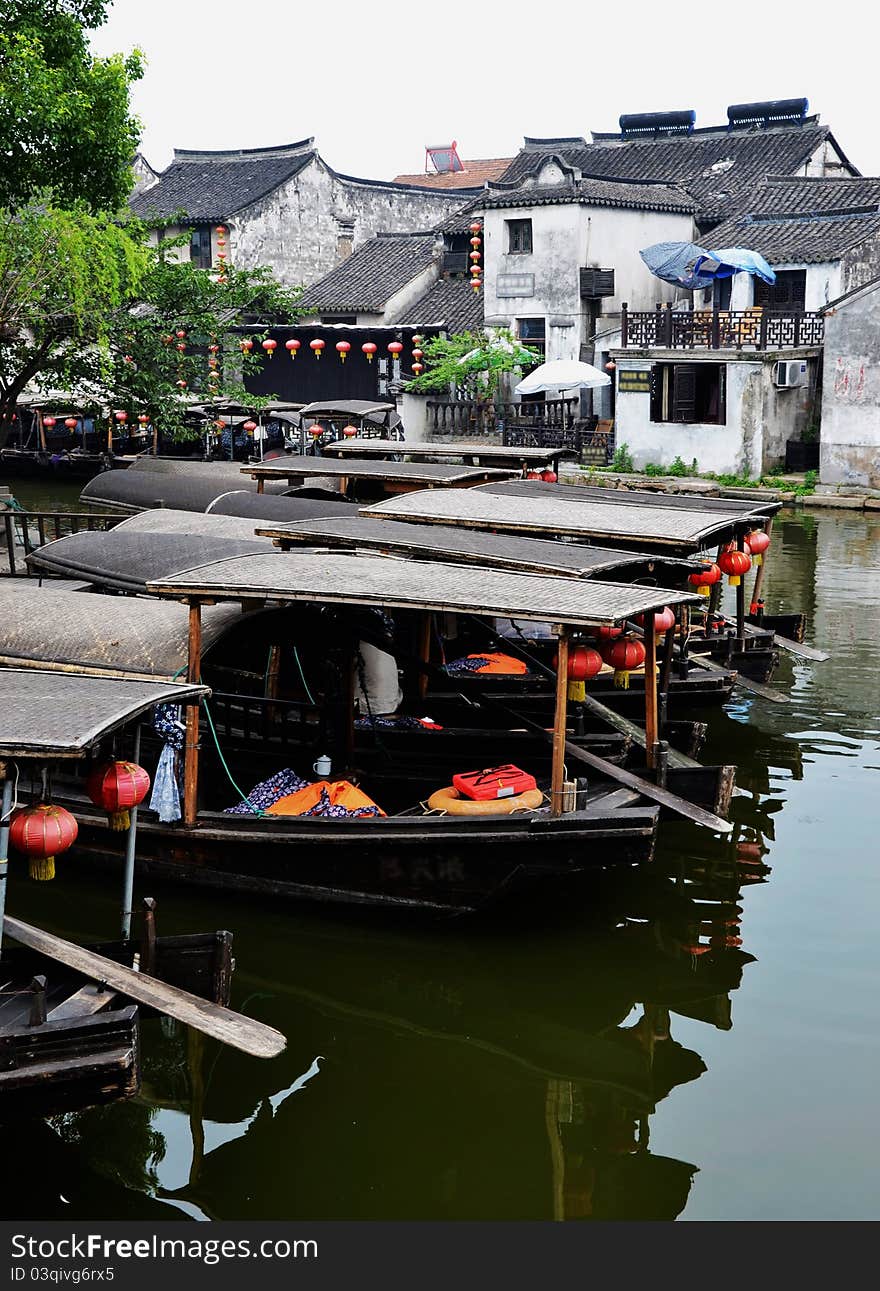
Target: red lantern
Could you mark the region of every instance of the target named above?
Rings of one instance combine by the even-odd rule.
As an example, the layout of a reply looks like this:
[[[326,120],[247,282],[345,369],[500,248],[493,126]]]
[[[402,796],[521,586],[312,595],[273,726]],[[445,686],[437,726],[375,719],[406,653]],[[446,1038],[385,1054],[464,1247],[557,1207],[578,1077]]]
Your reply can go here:
[[[754,531],[747,536],[749,550],[754,559],[755,566],[760,566],[763,562],[764,554],[770,545],[770,537],[765,531]]]
[[[217,428],[221,431],[226,428],[227,422],[222,418],[217,418],[214,423]]]
[[[470,259],[475,262],[479,261],[481,258],[481,254],[478,250],[473,250],[469,255]]]
[[[70,417],[66,418],[64,423],[67,428],[71,430],[76,430],[78,423],[78,418]]]
[[[393,341],[388,344],[387,348],[389,353],[393,358],[398,359],[404,348],[402,343],[398,341]]]
[[[185,330],[181,329],[176,331],[176,337],[180,340],[184,339],[187,334]]]
[[[248,354],[253,349],[253,341],[249,339],[243,339],[240,343],[240,348],[244,354]]]
[[[424,369],[423,364],[416,362],[412,364],[412,371],[416,377],[420,376]]]
[[[314,354],[316,359],[320,359],[321,356],[326,344],[324,340],[319,338],[315,338],[310,343],[310,347]]]
[[[119,423],[124,425],[127,421],[127,412],[119,410],[115,414],[115,418]]]
[[[527,471],[525,474],[525,478],[531,480],[536,480],[541,478],[541,473],[536,471]]]
[[[479,265],[474,264],[470,268],[470,272],[472,276],[477,276],[481,274],[481,269]]]
[[[708,568],[701,571],[696,571],[690,575],[688,580],[691,585],[695,586],[699,595],[708,597],[712,586],[720,580],[722,576],[721,570],[717,564],[713,563]]]
[[[227,226],[219,225],[215,227],[215,232],[220,236],[224,235],[228,231]]]
[[[470,224],[469,228],[472,234],[476,235],[480,234],[482,227],[480,222],[475,221]]]
[[[372,362],[373,357],[377,350],[377,345],[371,342],[367,342],[362,345],[362,351],[366,356],[368,362]]]
[[[422,344],[423,339],[422,335],[414,334],[412,338],[412,342],[414,346],[418,346]]]
[[[476,250],[480,247],[481,243],[481,238],[475,236],[470,239],[470,243],[472,247]]]
[[[595,633],[600,642],[606,642],[614,640],[622,636],[623,628],[619,626],[603,626],[598,627]]]
[[[471,281],[472,288],[474,292],[478,292],[480,290],[481,282],[481,278],[473,278]]]
[[[616,363],[613,359],[606,362],[605,366],[605,370],[609,372],[613,372],[616,368]]]
[[[86,785],[88,796],[94,804],[108,812],[110,828],[116,831],[128,829],[130,825],[130,809],[139,805],[144,799],[150,787],[150,776],[143,768],[132,762],[111,760],[94,768],[87,778]]]
[[[53,428],[56,424],[56,418],[49,416],[43,418],[43,425],[49,429]]]
[[[270,338],[262,341],[262,347],[270,359],[273,357],[275,349],[277,348],[277,341]]]
[[[718,563],[722,571],[727,574],[730,586],[739,586],[742,577],[751,567],[751,557],[745,552],[734,549],[735,550],[721,552]]]
[[[586,696],[585,681],[597,675],[601,670],[603,663],[602,657],[595,649],[585,646],[573,646],[569,652],[567,674],[568,683],[567,692],[568,699],[574,702],[583,702]],[[554,655],[552,661],[553,668],[558,669],[558,655]]]
[[[257,428],[257,423],[252,420],[248,420],[243,423],[243,428],[248,434],[252,434]]]
[[[544,482],[553,483],[558,482],[558,477],[555,471],[549,469],[542,472],[540,477]]]
[[[161,338],[164,344],[169,345],[173,342],[174,338],[173,335],[166,335]]]
[[[218,368],[218,360],[215,358],[211,358],[208,362],[209,369],[213,371]]]
[[[184,353],[187,349],[185,342],[179,342],[176,347],[177,351],[180,353]]]
[[[357,428],[351,425],[348,425],[342,428],[342,434],[343,438],[350,439],[357,436]]]
[[[412,352],[412,358],[417,361],[421,360],[423,356],[423,351],[419,348],[414,348]]]
[[[209,353],[214,354],[218,353],[220,347],[216,344],[211,344],[208,348]]]
[[[324,434],[325,428],[320,424],[317,423],[308,429],[310,436],[316,441]]]
[[[187,383],[184,379],[179,379],[176,383],[177,387],[182,390],[187,387]]]
[[[621,637],[608,646],[603,652],[602,656],[605,662],[614,669],[614,686],[620,688],[629,689],[630,672],[644,663],[646,656],[645,647],[641,641],[632,637]]]
[[[143,426],[149,424],[150,419],[149,414],[143,413],[139,414],[137,419],[139,423]]]
[[[673,610],[669,607],[664,607],[661,611],[654,613],[654,630],[657,635],[664,634],[669,630],[675,626],[675,615]],[[635,621],[640,625],[644,625],[646,616],[642,614],[637,616]]]
[[[339,355],[341,361],[344,362],[351,347],[350,342],[342,340],[337,342],[335,347]]]
[[[77,821],[66,809],[49,804],[41,803],[17,810],[11,818],[9,839],[11,846],[29,857],[29,875],[33,880],[48,881],[55,877],[55,856],[64,852],[75,842],[78,831]]]
[[[297,339],[291,339],[285,342],[285,347],[289,353],[292,360],[296,358],[297,353],[301,346],[301,342]]]

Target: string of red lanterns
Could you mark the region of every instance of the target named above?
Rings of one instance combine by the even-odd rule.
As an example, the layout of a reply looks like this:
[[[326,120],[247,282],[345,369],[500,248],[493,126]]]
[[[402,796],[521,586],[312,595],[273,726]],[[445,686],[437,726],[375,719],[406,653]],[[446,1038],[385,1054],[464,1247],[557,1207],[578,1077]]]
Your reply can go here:
[[[469,225],[471,234],[470,243],[472,250],[469,257],[472,263],[470,268],[472,288],[475,292],[479,291],[482,280],[481,276],[482,272],[480,264],[481,259],[482,231],[482,224],[475,220]]]

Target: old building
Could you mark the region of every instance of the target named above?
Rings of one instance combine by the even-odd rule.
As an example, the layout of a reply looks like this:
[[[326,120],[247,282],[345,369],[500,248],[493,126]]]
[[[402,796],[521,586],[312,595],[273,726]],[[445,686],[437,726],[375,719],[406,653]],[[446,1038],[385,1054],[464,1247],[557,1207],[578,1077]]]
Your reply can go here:
[[[318,152],[311,137],[282,147],[216,152],[176,150],[171,166],[154,178],[144,162],[139,169],[140,182],[130,202],[136,214],[167,233],[189,232],[189,244],[181,253],[202,267],[209,267],[217,261],[217,224],[227,227],[228,261],[244,267],[268,265],[282,282],[292,286],[311,284],[381,230],[404,232],[434,227],[473,195],[473,189],[446,190],[347,176],[334,171]]]
[[[823,485],[880,489],[880,279],[879,275],[830,302],[823,310],[825,334],[820,455],[820,480]]]
[[[460,158],[457,149],[457,143],[453,140],[450,146],[428,146],[425,150],[425,172],[396,175],[394,182],[411,186],[426,187],[441,189],[459,189],[479,187],[488,182],[500,180],[513,161],[513,157],[468,160]]]
[[[726,123],[697,128],[693,111],[621,115],[617,132],[593,133],[589,143],[582,137],[542,139],[529,137],[503,177],[503,182],[517,182],[535,173],[543,158],[558,157],[587,176],[670,183],[683,187],[695,199],[698,228],[703,233],[748,205],[758,184],[768,175],[835,177],[858,174],[827,127],[808,111],[806,98],[729,106]]]

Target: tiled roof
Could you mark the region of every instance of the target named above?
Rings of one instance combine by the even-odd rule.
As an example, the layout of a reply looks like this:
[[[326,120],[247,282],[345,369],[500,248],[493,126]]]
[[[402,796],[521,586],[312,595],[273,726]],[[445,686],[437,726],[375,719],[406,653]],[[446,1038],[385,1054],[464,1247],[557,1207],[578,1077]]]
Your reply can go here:
[[[759,187],[747,206],[748,214],[780,216],[841,213],[862,213],[880,210],[880,177],[847,177],[835,178],[771,176]]]
[[[756,184],[769,174],[794,174],[825,141],[834,142],[829,129],[810,117],[803,125],[763,129],[730,131],[718,127],[650,140],[621,140],[619,135],[594,135],[594,142],[529,139],[503,177],[504,182],[520,181],[537,170],[546,157],[557,156],[586,175],[635,181],[658,180],[681,185],[698,201],[698,219],[718,221],[741,207],[751,198]]]
[[[294,176],[317,156],[311,138],[277,148],[215,152],[176,150],[173,161],[154,185],[135,193],[130,202],[135,214],[145,220],[170,218],[181,210],[185,211],[189,222],[223,220],[260,199]]]
[[[832,262],[839,259],[847,249],[880,236],[880,211],[869,214],[834,214],[819,216],[787,217],[753,217],[749,215],[726,221],[700,240],[707,250],[740,245],[759,252],[771,264]]]
[[[487,209],[492,208],[574,203],[589,205],[672,211],[691,213],[695,208],[695,202],[682,188],[663,183],[655,184],[623,181],[617,182],[589,177],[575,182],[552,185],[535,184],[502,189],[490,188],[468,206]]]
[[[463,170],[441,173],[403,174],[396,176],[393,182],[412,186],[436,189],[453,189],[478,187],[488,181],[498,180],[512,163],[513,157],[469,160],[462,160]]]
[[[473,291],[470,281],[461,277],[449,277],[440,279],[414,304],[407,309],[395,322],[417,326],[442,325],[451,334],[482,329],[484,318],[484,304],[482,291]]]
[[[299,300],[297,305],[313,311],[381,312],[391,297],[432,263],[435,238],[434,232],[408,234],[380,234],[364,244],[323,278],[310,286]]]

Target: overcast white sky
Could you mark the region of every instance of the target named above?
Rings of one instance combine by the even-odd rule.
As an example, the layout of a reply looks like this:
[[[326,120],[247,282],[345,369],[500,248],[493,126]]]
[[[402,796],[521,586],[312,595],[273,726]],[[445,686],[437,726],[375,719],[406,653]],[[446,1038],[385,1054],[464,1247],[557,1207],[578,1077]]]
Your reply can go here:
[[[880,174],[880,134],[876,126],[877,24],[865,2],[838,0],[832,5],[767,3],[737,8],[687,7],[643,0],[589,5],[570,1],[428,0],[114,0],[109,23],[92,37],[101,54],[140,46],[148,60],[146,78],[134,88],[133,106],[143,121],[143,152],[155,167],[167,166],[174,147],[215,149],[273,146],[314,134],[322,155],[337,171],[383,179],[424,168],[424,146],[457,140],[461,157],[513,156],[523,136],[575,135],[615,128],[620,112],[694,108],[698,126],[725,122],[728,103],[806,95],[854,164],[867,174]]]

